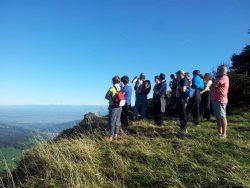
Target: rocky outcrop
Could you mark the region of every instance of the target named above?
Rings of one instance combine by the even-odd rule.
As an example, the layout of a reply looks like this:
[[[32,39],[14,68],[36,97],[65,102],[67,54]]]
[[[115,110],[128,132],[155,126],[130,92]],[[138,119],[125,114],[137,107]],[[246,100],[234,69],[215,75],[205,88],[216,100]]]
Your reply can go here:
[[[102,120],[102,118],[98,116],[94,113],[91,112],[86,114],[85,113],[83,121],[81,123],[83,124],[81,124],[82,126],[89,125],[93,125],[97,123],[95,122],[98,122]]]
[[[79,137],[84,135],[91,136],[95,136],[99,135],[100,136],[107,133],[108,127],[108,118],[106,117],[100,117],[93,113],[88,113],[84,115],[84,119],[79,123],[75,126],[73,128],[67,129],[61,132],[61,134],[56,139],[64,137],[69,138],[74,138]]]

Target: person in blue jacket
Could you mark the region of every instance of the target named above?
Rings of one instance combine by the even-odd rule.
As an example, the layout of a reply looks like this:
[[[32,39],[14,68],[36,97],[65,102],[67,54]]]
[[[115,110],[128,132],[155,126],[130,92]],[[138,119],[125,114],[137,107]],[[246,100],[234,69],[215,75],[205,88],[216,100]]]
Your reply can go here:
[[[126,101],[124,106],[122,107],[121,122],[123,126],[124,127],[128,127],[129,123],[128,122],[128,110],[130,109],[131,105],[132,89],[132,88],[129,84],[129,77],[127,76],[123,76],[121,79],[121,80],[123,84],[123,89],[122,89],[125,95],[125,101]]]
[[[195,126],[199,127],[200,125],[200,109],[201,97],[200,93],[204,88],[204,82],[200,75],[200,71],[198,70],[194,70],[193,73],[192,84],[192,88],[195,89],[195,92],[193,97],[189,100],[187,108],[187,114],[189,115],[191,113],[193,118],[193,122]]]

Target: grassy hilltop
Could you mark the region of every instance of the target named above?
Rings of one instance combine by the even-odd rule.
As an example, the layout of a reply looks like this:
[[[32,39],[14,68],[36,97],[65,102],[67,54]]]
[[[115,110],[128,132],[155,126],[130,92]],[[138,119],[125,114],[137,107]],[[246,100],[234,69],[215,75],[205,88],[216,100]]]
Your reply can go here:
[[[200,128],[190,126],[189,135],[180,135],[178,132],[178,126],[176,121],[165,120],[163,128],[155,127],[151,121],[135,122],[128,129],[117,142],[111,142],[105,139],[103,130],[94,129],[89,136],[79,125],[75,129],[67,130],[54,141],[41,144],[25,153],[15,172],[6,174],[2,184],[19,187],[213,187],[250,186],[250,114],[246,113],[229,117],[229,130],[228,139],[220,139],[215,137],[216,133],[215,122],[203,122]],[[105,126],[106,118],[98,126]]]

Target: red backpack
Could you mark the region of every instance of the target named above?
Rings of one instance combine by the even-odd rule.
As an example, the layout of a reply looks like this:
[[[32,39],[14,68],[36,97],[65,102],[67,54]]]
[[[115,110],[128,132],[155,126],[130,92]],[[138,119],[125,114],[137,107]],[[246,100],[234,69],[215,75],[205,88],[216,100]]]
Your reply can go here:
[[[113,98],[113,102],[114,106],[118,107],[123,106],[125,105],[124,100],[125,102],[125,94],[120,90],[119,92],[118,90],[114,85],[115,90],[116,88],[117,93],[116,94]]]

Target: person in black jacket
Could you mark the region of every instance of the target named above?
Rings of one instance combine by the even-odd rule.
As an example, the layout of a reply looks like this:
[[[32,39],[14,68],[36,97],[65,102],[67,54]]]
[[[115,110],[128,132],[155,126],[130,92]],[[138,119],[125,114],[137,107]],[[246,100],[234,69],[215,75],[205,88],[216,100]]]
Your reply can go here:
[[[157,74],[157,76],[155,76],[155,85],[153,91],[154,91],[153,98],[153,104],[154,118],[155,124],[159,124],[158,120],[158,116],[159,112],[160,103],[157,92],[160,88],[161,84],[160,78]]]
[[[167,88],[166,79],[165,81],[166,77],[165,74],[161,73],[158,78],[159,78],[159,83],[157,84],[156,85],[154,89],[154,106],[155,122],[157,125],[162,126],[164,118],[164,116],[166,108],[166,92]]]
[[[177,117],[177,112],[176,103],[177,101],[176,94],[178,81],[174,74],[171,74],[170,77],[171,81],[169,82],[169,86],[171,90],[170,95],[170,101],[169,101],[167,114],[168,114],[170,118],[173,118]]]
[[[177,96],[177,102],[178,116],[180,123],[180,131],[184,133],[188,133],[187,128],[187,115],[186,110],[188,99],[188,95],[187,97],[186,91],[189,86],[189,84],[187,79],[185,76],[185,72],[182,70],[180,70],[176,72],[176,73],[178,77],[178,81]]]

